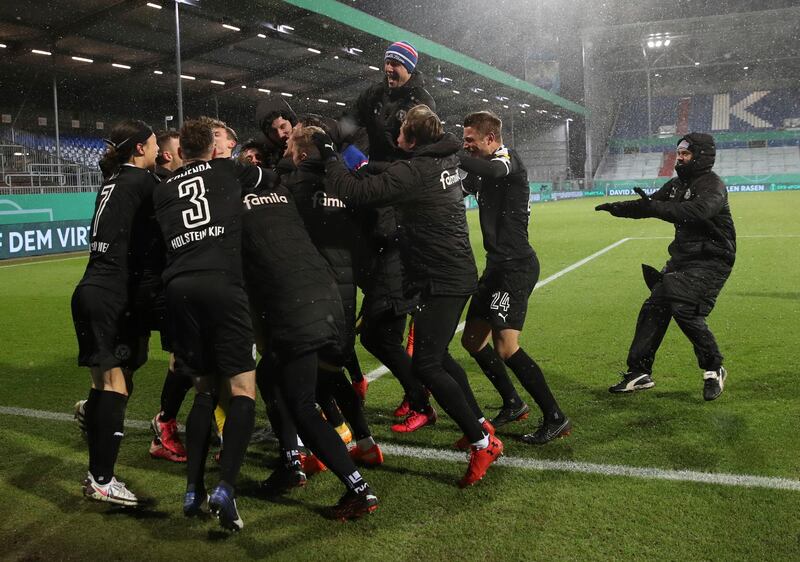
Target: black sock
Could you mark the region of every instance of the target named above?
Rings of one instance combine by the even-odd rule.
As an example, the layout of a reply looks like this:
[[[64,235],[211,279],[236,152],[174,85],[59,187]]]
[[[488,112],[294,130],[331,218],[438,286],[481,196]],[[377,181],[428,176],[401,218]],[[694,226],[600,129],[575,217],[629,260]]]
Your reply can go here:
[[[317,401],[327,421],[335,428],[341,426],[345,420],[334,397],[329,388],[322,383],[324,377],[328,376],[329,372],[320,368],[318,375],[317,396]]]
[[[226,420],[223,431],[223,439],[224,445],[220,460],[220,479],[234,488],[252,434],[255,418],[255,400],[246,396],[234,396],[230,399]]]
[[[99,458],[97,451],[97,435],[95,429],[95,418],[97,401],[102,391],[98,389],[91,388],[86,402],[84,408],[84,415],[89,454],[89,471],[94,475],[97,470],[96,464]]]
[[[178,413],[187,393],[192,387],[192,381],[191,377],[178,375],[172,370],[168,370],[163,384],[161,396],[161,412],[160,421],[165,422],[175,419]]]
[[[547,420],[557,420],[564,417],[545,380],[543,373],[537,363],[524,352],[520,347],[513,355],[506,360],[506,364],[515,374],[524,388],[533,398]]]
[[[343,372],[327,371],[322,370],[317,377],[320,382],[335,399],[344,418],[349,424],[357,441],[371,435],[370,429],[366,420],[361,402],[353,387],[349,384]]]
[[[196,393],[193,405],[187,417],[186,428],[187,472],[187,490],[199,489],[205,490],[204,481],[205,464],[208,453],[215,401],[211,394],[204,393]]]
[[[484,417],[481,409],[476,400],[468,380],[466,373],[461,365],[453,359],[449,352],[445,352],[442,362],[442,366],[447,373],[461,388],[465,399],[468,405],[472,411],[476,419]]]
[[[477,352],[471,354],[500,395],[503,401],[503,407],[519,407],[522,401],[515,389],[507,373],[504,363],[491,345],[488,344]]]
[[[114,475],[114,470],[122,438],[124,434],[124,422],[127,396],[111,391],[102,391],[98,396],[93,415],[93,430],[96,448],[95,453],[93,476],[99,484],[107,484]]]

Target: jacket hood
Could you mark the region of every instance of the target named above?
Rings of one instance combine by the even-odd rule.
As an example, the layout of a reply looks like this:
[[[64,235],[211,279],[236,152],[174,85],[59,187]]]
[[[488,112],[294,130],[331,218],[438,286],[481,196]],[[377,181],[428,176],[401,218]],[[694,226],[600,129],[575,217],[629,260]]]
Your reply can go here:
[[[297,122],[297,115],[291,107],[285,100],[273,98],[260,102],[256,109],[256,124],[259,130],[267,136],[273,120],[279,116],[289,121],[294,126]]]
[[[444,134],[442,138],[435,142],[417,147],[414,151],[414,156],[443,157],[453,155],[461,149],[463,145],[463,141],[459,140],[454,134],[449,132]]]
[[[691,152],[693,156],[692,160],[688,164],[682,165],[676,162],[675,169],[679,177],[683,180],[691,179],[701,174],[709,172],[712,168],[715,162],[716,151],[714,138],[710,134],[693,132],[686,135],[679,140],[678,147],[683,143],[688,144],[687,149]]]

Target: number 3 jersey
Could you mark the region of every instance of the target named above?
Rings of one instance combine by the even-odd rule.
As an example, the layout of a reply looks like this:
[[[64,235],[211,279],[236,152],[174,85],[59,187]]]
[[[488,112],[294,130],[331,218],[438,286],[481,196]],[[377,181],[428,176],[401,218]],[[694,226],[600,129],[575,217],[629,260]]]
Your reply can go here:
[[[163,276],[165,284],[178,275],[195,272],[220,272],[229,276],[231,283],[242,283],[241,238],[242,195],[253,190],[266,180],[264,170],[258,167],[240,164],[228,159],[194,162],[176,171],[156,193],[154,199],[157,219],[163,235],[167,253],[167,261]]]
[[[137,264],[143,260],[142,254],[151,246],[145,234],[153,209],[152,197],[159,179],[146,170],[125,164],[101,186],[96,198],[94,214],[90,226],[90,255],[86,270],[80,284],[104,287],[121,293],[127,290],[130,281],[129,277],[137,271]]]

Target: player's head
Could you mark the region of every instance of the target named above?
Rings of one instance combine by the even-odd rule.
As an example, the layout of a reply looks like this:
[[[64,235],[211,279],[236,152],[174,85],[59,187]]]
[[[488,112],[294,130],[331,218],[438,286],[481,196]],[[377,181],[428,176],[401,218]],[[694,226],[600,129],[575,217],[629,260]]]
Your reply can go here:
[[[487,157],[494,153],[497,148],[502,144],[502,120],[495,114],[489,111],[479,111],[467,115],[463,124],[463,146],[465,150],[475,157]]]
[[[144,121],[131,119],[119,122],[112,127],[109,137],[104,140],[108,147],[106,152],[100,162],[100,167],[104,177],[109,177],[118,171],[121,165],[127,163],[143,169],[153,169],[155,165],[158,149],[156,137],[151,128]]]
[[[391,44],[386,50],[384,60],[384,70],[389,88],[397,88],[402,86],[410,79],[411,75],[414,71],[418,61],[418,55],[416,49],[407,42],[400,41]]]
[[[216,157],[216,148],[214,134],[214,120],[206,118],[201,118],[185,121],[180,131],[180,139],[179,152],[181,157],[184,161],[195,160],[200,160],[207,161]]]
[[[293,132],[290,138],[288,146],[291,158],[295,166],[299,166],[303,161],[310,159],[319,159],[320,155],[319,151],[316,147],[312,137],[316,133],[326,133],[323,129],[319,127],[309,125],[297,127]]]
[[[180,135],[178,131],[159,131],[156,136],[158,147],[158,154],[156,160],[156,164],[170,171],[174,171],[182,166],[183,162],[178,153],[179,141]]]
[[[676,150],[676,159],[675,168],[680,178],[688,178],[698,173],[710,171],[715,162],[716,151],[714,138],[710,134],[693,132],[681,138],[678,142]]]
[[[401,127],[397,141],[398,147],[405,151],[409,152],[418,147],[436,142],[441,139],[444,134],[443,127],[439,118],[427,105],[417,105],[408,111]]]
[[[293,127],[297,124],[298,120],[296,115],[289,105],[282,99],[276,100],[266,100],[258,105],[256,112],[256,117],[257,125],[272,146],[285,148],[292,131]]]
[[[216,158],[231,158],[233,150],[237,146],[238,139],[234,130],[228,126],[223,121],[206,117],[212,124],[215,142],[216,153]]]
[[[238,158],[241,162],[259,166],[264,164],[265,160],[261,146],[256,140],[250,139],[243,144]]]

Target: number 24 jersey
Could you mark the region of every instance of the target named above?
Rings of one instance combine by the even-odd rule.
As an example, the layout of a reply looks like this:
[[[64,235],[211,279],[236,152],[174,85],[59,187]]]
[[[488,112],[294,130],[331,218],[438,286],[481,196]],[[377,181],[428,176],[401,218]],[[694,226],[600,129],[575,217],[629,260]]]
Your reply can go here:
[[[156,214],[165,242],[167,253],[167,264],[163,274],[164,283],[168,283],[173,277],[187,273],[216,271],[228,275],[232,283],[242,283],[241,244],[242,195],[253,190],[266,180],[265,171],[258,167],[239,164],[227,158],[192,163],[176,171],[154,195]]]

